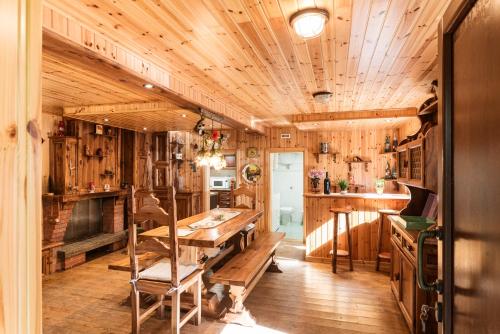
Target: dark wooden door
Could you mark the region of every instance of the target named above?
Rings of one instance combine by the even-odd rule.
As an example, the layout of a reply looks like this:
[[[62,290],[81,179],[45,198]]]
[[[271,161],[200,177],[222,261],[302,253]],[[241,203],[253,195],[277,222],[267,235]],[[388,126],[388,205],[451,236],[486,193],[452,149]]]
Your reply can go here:
[[[500,139],[500,0],[480,0],[476,1],[453,1],[443,22],[441,39],[442,73],[441,79],[444,84],[441,99],[443,106],[442,113],[444,158],[441,191],[443,211],[441,224],[445,227],[445,240],[442,252],[441,275],[445,283],[444,306],[445,311],[444,328],[445,333],[500,333]]]

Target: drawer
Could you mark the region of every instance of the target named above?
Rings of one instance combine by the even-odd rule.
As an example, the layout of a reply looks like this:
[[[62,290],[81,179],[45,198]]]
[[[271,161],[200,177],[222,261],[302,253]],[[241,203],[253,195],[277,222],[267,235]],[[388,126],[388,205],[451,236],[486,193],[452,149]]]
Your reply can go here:
[[[404,238],[402,238],[402,242],[401,246],[403,250],[403,251],[408,257],[414,261],[416,261],[417,255],[417,245],[408,240]]]
[[[402,247],[403,237],[400,231],[393,226],[391,226],[391,238],[397,246]]]

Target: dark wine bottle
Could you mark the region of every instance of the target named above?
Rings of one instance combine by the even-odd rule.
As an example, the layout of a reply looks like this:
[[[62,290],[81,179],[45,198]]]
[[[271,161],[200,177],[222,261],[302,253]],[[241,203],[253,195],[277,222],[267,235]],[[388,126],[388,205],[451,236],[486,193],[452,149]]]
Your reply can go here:
[[[330,186],[331,188],[330,180],[328,174],[328,172],[326,172],[326,175],[324,181],[324,194],[330,194]]]
[[[389,136],[386,136],[384,148],[384,152],[386,153],[391,151],[391,147],[390,138]]]
[[[392,150],[394,153],[397,149],[398,144],[398,140],[396,134],[394,134],[393,141],[393,146]]]

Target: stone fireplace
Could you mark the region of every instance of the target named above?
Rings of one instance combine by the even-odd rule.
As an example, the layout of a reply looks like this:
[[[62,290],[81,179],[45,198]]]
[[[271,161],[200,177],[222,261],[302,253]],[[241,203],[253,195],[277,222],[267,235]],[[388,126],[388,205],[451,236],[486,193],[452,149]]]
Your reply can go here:
[[[124,230],[125,210],[125,203],[127,196],[127,190],[118,190],[120,191],[62,195],[43,195],[43,224],[44,246],[56,245],[50,263],[52,263],[50,272],[57,270],[64,270],[86,262],[86,252],[106,246],[112,251],[126,246],[126,234]]]

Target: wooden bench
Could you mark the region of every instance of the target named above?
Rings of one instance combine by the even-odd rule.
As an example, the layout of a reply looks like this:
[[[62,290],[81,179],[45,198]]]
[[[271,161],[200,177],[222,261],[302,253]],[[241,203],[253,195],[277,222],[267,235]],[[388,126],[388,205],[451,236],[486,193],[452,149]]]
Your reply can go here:
[[[126,231],[115,233],[104,233],[88,239],[81,241],[75,242],[62,246],[58,251],[58,256],[62,259],[65,264],[65,270],[72,266],[67,266],[66,263],[68,263],[68,259],[78,256],[82,254],[85,256],[85,252],[86,253],[95,249],[112,244],[116,242],[122,241],[126,239]],[[83,257],[83,263],[85,260]]]
[[[211,283],[217,283],[230,286],[230,297],[232,301],[232,305],[231,312],[239,313],[243,311],[243,303],[255,286],[266,270],[274,272],[281,272],[274,261],[275,251],[281,241],[285,237],[285,233],[279,232],[268,232],[262,234],[249,246],[242,252],[236,255],[226,263],[223,267],[213,274],[210,278]]]

